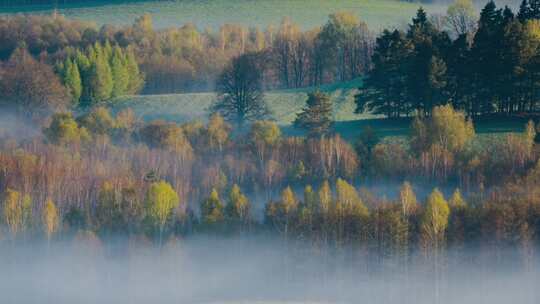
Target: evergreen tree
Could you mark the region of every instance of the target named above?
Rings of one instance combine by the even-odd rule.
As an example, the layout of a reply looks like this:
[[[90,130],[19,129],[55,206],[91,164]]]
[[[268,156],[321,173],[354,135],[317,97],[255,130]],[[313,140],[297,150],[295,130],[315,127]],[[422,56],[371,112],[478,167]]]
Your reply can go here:
[[[481,12],[479,21],[478,30],[474,38],[471,50],[471,61],[474,73],[472,76],[472,82],[475,102],[472,105],[471,113],[474,114],[488,113],[492,112],[495,108],[499,93],[498,90],[502,86],[499,75],[501,74],[500,42],[503,41],[503,20],[502,11],[498,9],[493,1],[489,1]]]
[[[110,65],[100,46],[98,44],[92,53],[89,57],[90,61],[90,66],[88,75],[89,79],[90,91],[90,96],[89,105],[104,101],[110,98],[112,93],[114,83]]]
[[[140,72],[138,64],[136,60],[135,55],[132,49],[128,49],[125,58],[125,66],[127,67],[128,75],[129,79],[127,89],[127,94],[132,94],[130,95],[137,94],[141,90],[144,84],[144,75]]]
[[[308,94],[307,105],[302,112],[298,114],[294,124],[296,127],[306,129],[310,137],[320,137],[329,133],[332,123],[332,104],[328,95],[318,91]]]
[[[72,99],[72,103],[75,107],[78,105],[82,94],[82,82],[81,77],[78,66],[74,60],[67,58],[64,63],[63,69],[63,81],[64,85],[68,88],[70,95]]]
[[[384,30],[381,36],[377,38],[375,49],[372,58],[373,67],[368,74],[363,86],[355,97],[356,108],[354,112],[359,113],[367,111],[376,114],[382,114],[391,118],[399,117],[402,115],[407,115],[412,111],[412,107],[407,102],[407,62],[412,50],[412,45],[402,32],[396,30],[392,32]]]
[[[113,86],[111,94],[111,97],[116,97],[124,95],[128,93],[128,89],[130,80],[129,71],[127,66],[125,57],[120,48],[121,47],[115,46],[113,50],[111,51],[112,53],[110,61],[112,77],[113,81]]]

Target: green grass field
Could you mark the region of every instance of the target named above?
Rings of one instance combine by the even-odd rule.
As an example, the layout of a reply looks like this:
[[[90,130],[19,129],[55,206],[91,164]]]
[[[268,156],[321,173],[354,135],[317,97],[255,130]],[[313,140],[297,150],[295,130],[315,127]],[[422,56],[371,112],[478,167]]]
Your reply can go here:
[[[193,120],[205,121],[208,117],[208,109],[215,100],[217,95],[211,93],[192,93],[188,94],[152,95],[126,97],[116,100],[110,104],[114,113],[126,108],[132,108],[137,116],[147,121],[159,119],[173,121],[181,123]],[[366,126],[371,126],[380,137],[403,137],[409,133],[410,119],[389,120],[367,113],[355,114],[354,96],[357,92],[357,88],[361,85],[361,80],[357,79],[352,81],[339,84],[322,86],[320,90],[324,91],[330,95],[334,104],[333,118],[335,122],[334,130],[343,137],[352,141],[358,136]],[[304,107],[308,92],[314,88],[303,89],[272,91],[265,95],[266,101],[271,109],[273,118],[280,126],[286,135],[301,135],[302,132],[290,126],[297,114]],[[527,122],[527,118],[485,118],[474,122],[478,134],[497,136],[501,134],[513,132],[521,132]]]
[[[356,14],[374,30],[379,30],[385,27],[401,26],[409,22],[420,4],[394,0],[233,0],[174,0],[172,1],[139,1],[109,4],[105,0],[101,5],[97,3],[82,5],[60,6],[59,13],[71,18],[94,22],[98,24],[131,24],[135,18],[145,13],[152,13],[155,26],[161,28],[181,25],[185,23],[192,23],[201,29],[208,27],[216,28],[225,23],[234,23],[249,26],[257,26],[265,28],[269,25],[277,26],[285,15],[290,17],[303,28],[307,29],[322,25],[326,20],[328,15],[337,11],[349,11]],[[54,9],[50,6],[27,6],[23,7],[0,8],[0,14],[25,13],[38,13],[49,14]],[[423,4],[428,12],[440,12],[445,8],[441,5]]]

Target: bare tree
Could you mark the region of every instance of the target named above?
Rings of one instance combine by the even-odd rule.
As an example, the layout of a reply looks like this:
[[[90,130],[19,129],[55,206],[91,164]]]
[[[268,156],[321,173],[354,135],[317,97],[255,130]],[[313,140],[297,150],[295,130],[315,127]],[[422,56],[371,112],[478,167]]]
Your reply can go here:
[[[447,11],[446,22],[448,27],[453,31],[456,36],[458,36],[471,33],[475,31],[477,20],[477,13],[474,5],[471,0],[457,0],[448,7]]]

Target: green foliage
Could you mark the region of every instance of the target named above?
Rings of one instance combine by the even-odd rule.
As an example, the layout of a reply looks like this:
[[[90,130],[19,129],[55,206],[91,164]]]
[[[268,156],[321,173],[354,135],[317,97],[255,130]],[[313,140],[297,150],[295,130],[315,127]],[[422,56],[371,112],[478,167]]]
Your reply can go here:
[[[181,203],[177,193],[171,185],[165,181],[158,181],[160,182],[155,182],[150,185],[146,193],[146,214],[153,225],[159,228],[160,238],[160,244],[163,231],[167,222],[171,219],[174,209]]]
[[[19,192],[12,189],[7,189],[3,203],[3,214],[4,222],[8,227],[11,235],[15,237],[20,231],[22,229],[23,219],[23,207],[21,203],[21,195]]]
[[[318,91],[312,93],[308,94],[308,98],[306,102],[307,105],[301,113],[297,114],[297,118],[294,122],[295,127],[306,129],[311,137],[320,137],[328,134],[332,125],[332,104],[328,95]]]
[[[247,122],[263,119],[269,116],[268,108],[263,97],[263,93],[262,72],[265,68],[258,54],[247,53],[235,58],[232,61],[223,71],[218,79],[217,84],[218,99],[211,108],[211,113],[219,113],[228,121],[232,122],[241,127]]]
[[[251,205],[248,199],[241,191],[238,185],[234,184],[230,191],[229,196],[229,200],[226,207],[225,211],[228,218],[234,222],[246,223],[248,220],[249,222]]]
[[[458,152],[462,151],[465,147],[475,136],[475,131],[471,120],[466,118],[464,113],[456,110],[450,105],[434,107],[432,116],[426,120],[414,119],[412,126],[411,146],[418,151],[425,151],[434,145],[437,145],[449,151]]]
[[[79,127],[76,121],[73,117],[71,113],[57,113],[52,116],[52,120],[49,126],[44,129],[44,133],[48,141],[52,143],[60,145],[77,144],[85,143],[91,140],[91,137],[87,130],[83,127]]]
[[[201,207],[201,217],[203,222],[207,225],[220,224],[224,219],[224,207],[219,197],[219,195],[216,189],[212,189],[210,196],[202,202]],[[241,210],[237,210],[235,211],[241,212]]]
[[[50,240],[53,234],[57,232],[60,227],[60,217],[59,212],[56,206],[52,200],[48,199],[45,204],[45,208],[44,206],[43,211],[42,217],[43,219],[43,229],[48,240]]]
[[[97,134],[101,135],[112,134],[116,126],[115,119],[111,115],[108,109],[104,107],[96,107],[86,114],[78,118],[77,119],[81,127],[85,128],[93,134]]]
[[[453,208],[463,208],[467,206],[467,204],[463,197],[459,188],[457,188],[452,195],[448,202],[449,206]]]
[[[426,248],[432,248],[436,250],[440,249],[444,244],[445,235],[449,220],[450,212],[449,206],[442,193],[438,189],[434,189],[432,193],[428,197],[421,222],[422,236],[423,243]]]
[[[355,188],[346,181],[342,179],[338,179],[336,183],[336,191],[337,197],[336,201],[338,212],[344,212],[353,214],[354,216],[365,217],[369,216],[369,211],[362,201]]]
[[[63,83],[69,90],[73,105],[78,105],[82,94],[82,83],[81,76],[79,71],[78,64],[71,59],[67,57],[63,66],[63,72],[62,70],[63,80],[62,78]]]
[[[252,124],[251,128],[250,135],[252,142],[257,143],[261,143],[269,146],[273,146],[277,144],[281,138],[281,131],[278,125],[274,122],[265,120],[256,121]]]

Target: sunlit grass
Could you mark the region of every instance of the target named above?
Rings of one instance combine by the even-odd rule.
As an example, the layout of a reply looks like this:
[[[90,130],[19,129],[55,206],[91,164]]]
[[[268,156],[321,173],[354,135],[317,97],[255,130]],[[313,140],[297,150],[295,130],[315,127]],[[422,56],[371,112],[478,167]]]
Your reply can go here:
[[[106,4],[107,0],[101,4],[60,6],[59,13],[71,18],[95,22],[99,24],[109,23],[114,24],[130,24],[138,16],[144,13],[151,13],[154,17],[155,26],[162,28],[180,25],[186,23],[193,23],[201,29],[208,27],[214,28],[226,23],[234,23],[265,28],[269,25],[277,26],[285,15],[290,17],[305,29],[316,27],[324,23],[328,15],[337,11],[350,11],[366,21],[372,29],[379,30],[385,27],[401,26],[409,22],[420,4],[394,0],[246,0],[178,0],[174,1],[118,1],[114,4]],[[52,13],[52,6],[33,6],[29,7],[0,8],[0,13],[16,13],[20,12],[35,13]],[[442,5],[422,4],[429,12],[438,12],[442,10]]]

